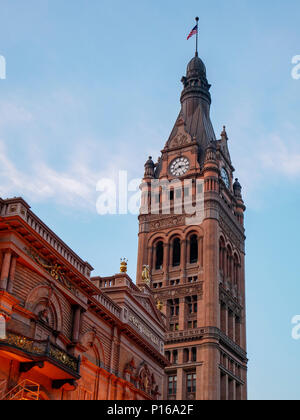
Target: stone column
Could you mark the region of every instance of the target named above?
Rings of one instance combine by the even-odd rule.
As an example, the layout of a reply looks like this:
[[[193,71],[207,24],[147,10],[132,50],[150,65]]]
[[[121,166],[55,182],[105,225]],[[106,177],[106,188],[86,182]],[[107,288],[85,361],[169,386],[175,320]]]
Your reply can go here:
[[[201,400],[201,372],[202,366],[197,366],[196,369],[196,400]]]
[[[168,285],[169,277],[169,258],[170,254],[169,249],[169,244],[167,243],[168,244],[164,244],[164,258],[163,263],[164,281],[164,285],[166,288],[169,284]]]
[[[185,325],[186,313],[185,308],[186,310],[185,297],[181,297],[179,301],[180,302],[179,315],[179,330],[181,331],[185,329]]]
[[[203,362],[201,369],[201,383],[206,385],[201,387],[200,391],[199,400],[207,400],[220,401],[220,371],[219,367],[220,361],[220,352],[218,348],[218,344],[208,343],[203,346],[201,350],[201,359]]]
[[[184,383],[185,379],[185,376],[183,368],[178,368],[177,371],[177,394],[176,399],[180,401],[186,400],[185,399],[185,387]]]
[[[10,250],[6,250],[8,251],[5,251],[3,260],[2,265],[1,275],[0,280],[0,290],[6,290],[9,276],[10,265],[11,261],[12,253]]]
[[[153,264],[155,264],[154,257],[155,253],[153,251],[153,246],[148,248],[148,264],[150,268],[150,270],[154,270],[155,269],[155,265]],[[141,273],[138,274],[141,275]]]
[[[178,364],[181,365],[184,363],[184,349],[178,349]]]
[[[221,375],[221,400],[223,401],[227,401],[228,399],[228,375],[224,374],[225,375]]]
[[[235,317],[235,338],[236,344],[240,345],[241,343],[241,326],[240,319],[237,317]]]
[[[7,289],[8,293],[12,294],[13,290],[15,276],[16,266],[17,261],[18,257],[17,255],[13,255],[12,257],[10,271],[9,276],[9,280]]]
[[[224,304],[222,304],[221,307],[221,328],[222,332],[228,335],[228,307]]]
[[[80,328],[81,324],[81,308],[82,307],[78,306],[75,309],[74,314],[73,329],[72,340],[75,344],[76,343],[79,341]]]
[[[229,309],[228,320],[228,334],[229,338],[233,341],[235,341],[235,317],[234,313],[230,310]]]
[[[200,268],[203,268],[203,237],[201,237],[199,238],[198,247],[198,263]]]
[[[236,399],[236,381],[232,379],[230,379],[229,382],[229,391],[228,400],[233,401],[237,400]]]
[[[185,240],[181,241],[181,284],[183,284],[185,282],[186,278],[186,274],[187,256],[187,242],[188,241]]]

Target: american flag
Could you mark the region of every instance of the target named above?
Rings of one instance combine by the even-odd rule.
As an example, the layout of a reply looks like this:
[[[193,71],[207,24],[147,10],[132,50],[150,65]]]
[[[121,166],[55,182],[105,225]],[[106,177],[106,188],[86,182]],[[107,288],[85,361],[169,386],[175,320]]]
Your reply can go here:
[[[198,23],[192,30],[188,36],[187,39],[188,41],[194,34],[195,36],[198,32]]]

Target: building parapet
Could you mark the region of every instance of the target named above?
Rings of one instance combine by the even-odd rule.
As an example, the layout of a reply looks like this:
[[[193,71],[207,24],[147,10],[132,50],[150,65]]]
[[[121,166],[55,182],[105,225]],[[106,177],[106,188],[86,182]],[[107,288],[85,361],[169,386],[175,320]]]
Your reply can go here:
[[[91,272],[93,268],[89,263],[84,261],[74,252],[49,228],[30,210],[30,206],[21,198],[14,198],[0,201],[1,217],[10,218],[17,216],[21,218],[45,241],[53,248],[77,270],[89,280]]]

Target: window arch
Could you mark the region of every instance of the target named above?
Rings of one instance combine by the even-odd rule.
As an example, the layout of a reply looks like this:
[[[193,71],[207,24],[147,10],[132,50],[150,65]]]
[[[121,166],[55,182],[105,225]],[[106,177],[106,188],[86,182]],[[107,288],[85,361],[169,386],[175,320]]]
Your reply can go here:
[[[173,254],[172,263],[173,267],[175,267],[180,266],[181,260],[181,242],[179,238],[175,238],[173,242]]]
[[[225,272],[225,261],[226,249],[225,242],[223,238],[220,239],[219,250],[219,267],[222,272],[223,270],[223,275]]]
[[[158,270],[162,270],[163,266],[164,258],[164,245],[162,241],[161,241],[157,243],[155,247],[155,269]]]
[[[227,271],[226,269],[228,279],[231,281],[232,281],[233,269],[232,265],[233,260],[231,247],[229,245],[227,248]]]
[[[238,290],[239,284],[239,271],[240,267],[239,260],[237,254],[234,254],[233,263],[233,278],[234,284],[237,288]]]
[[[198,239],[197,235],[192,235],[190,238],[189,242],[190,248],[190,264],[193,264],[198,262]]]

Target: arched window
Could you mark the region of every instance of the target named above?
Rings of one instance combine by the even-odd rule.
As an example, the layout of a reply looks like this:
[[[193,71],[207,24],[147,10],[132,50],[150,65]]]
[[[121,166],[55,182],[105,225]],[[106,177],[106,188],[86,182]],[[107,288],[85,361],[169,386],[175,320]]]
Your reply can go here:
[[[190,264],[193,264],[198,262],[198,239],[197,235],[192,235],[190,239]]]
[[[180,240],[179,238],[175,238],[173,242],[173,267],[175,267],[180,266],[181,258],[181,245]]]
[[[155,268],[156,270],[160,270],[163,268],[164,252],[164,247],[163,242],[158,242],[156,246],[156,251]]]
[[[233,264],[232,251],[229,245],[227,248],[227,278],[231,280],[232,281],[233,268]]]
[[[234,284],[238,289],[239,281],[239,260],[237,255],[235,253],[234,258],[234,271],[233,276]]]
[[[222,270],[224,275],[225,269],[225,256],[226,252],[225,247],[225,243],[223,238],[220,239],[219,252],[219,265],[221,272]]]

